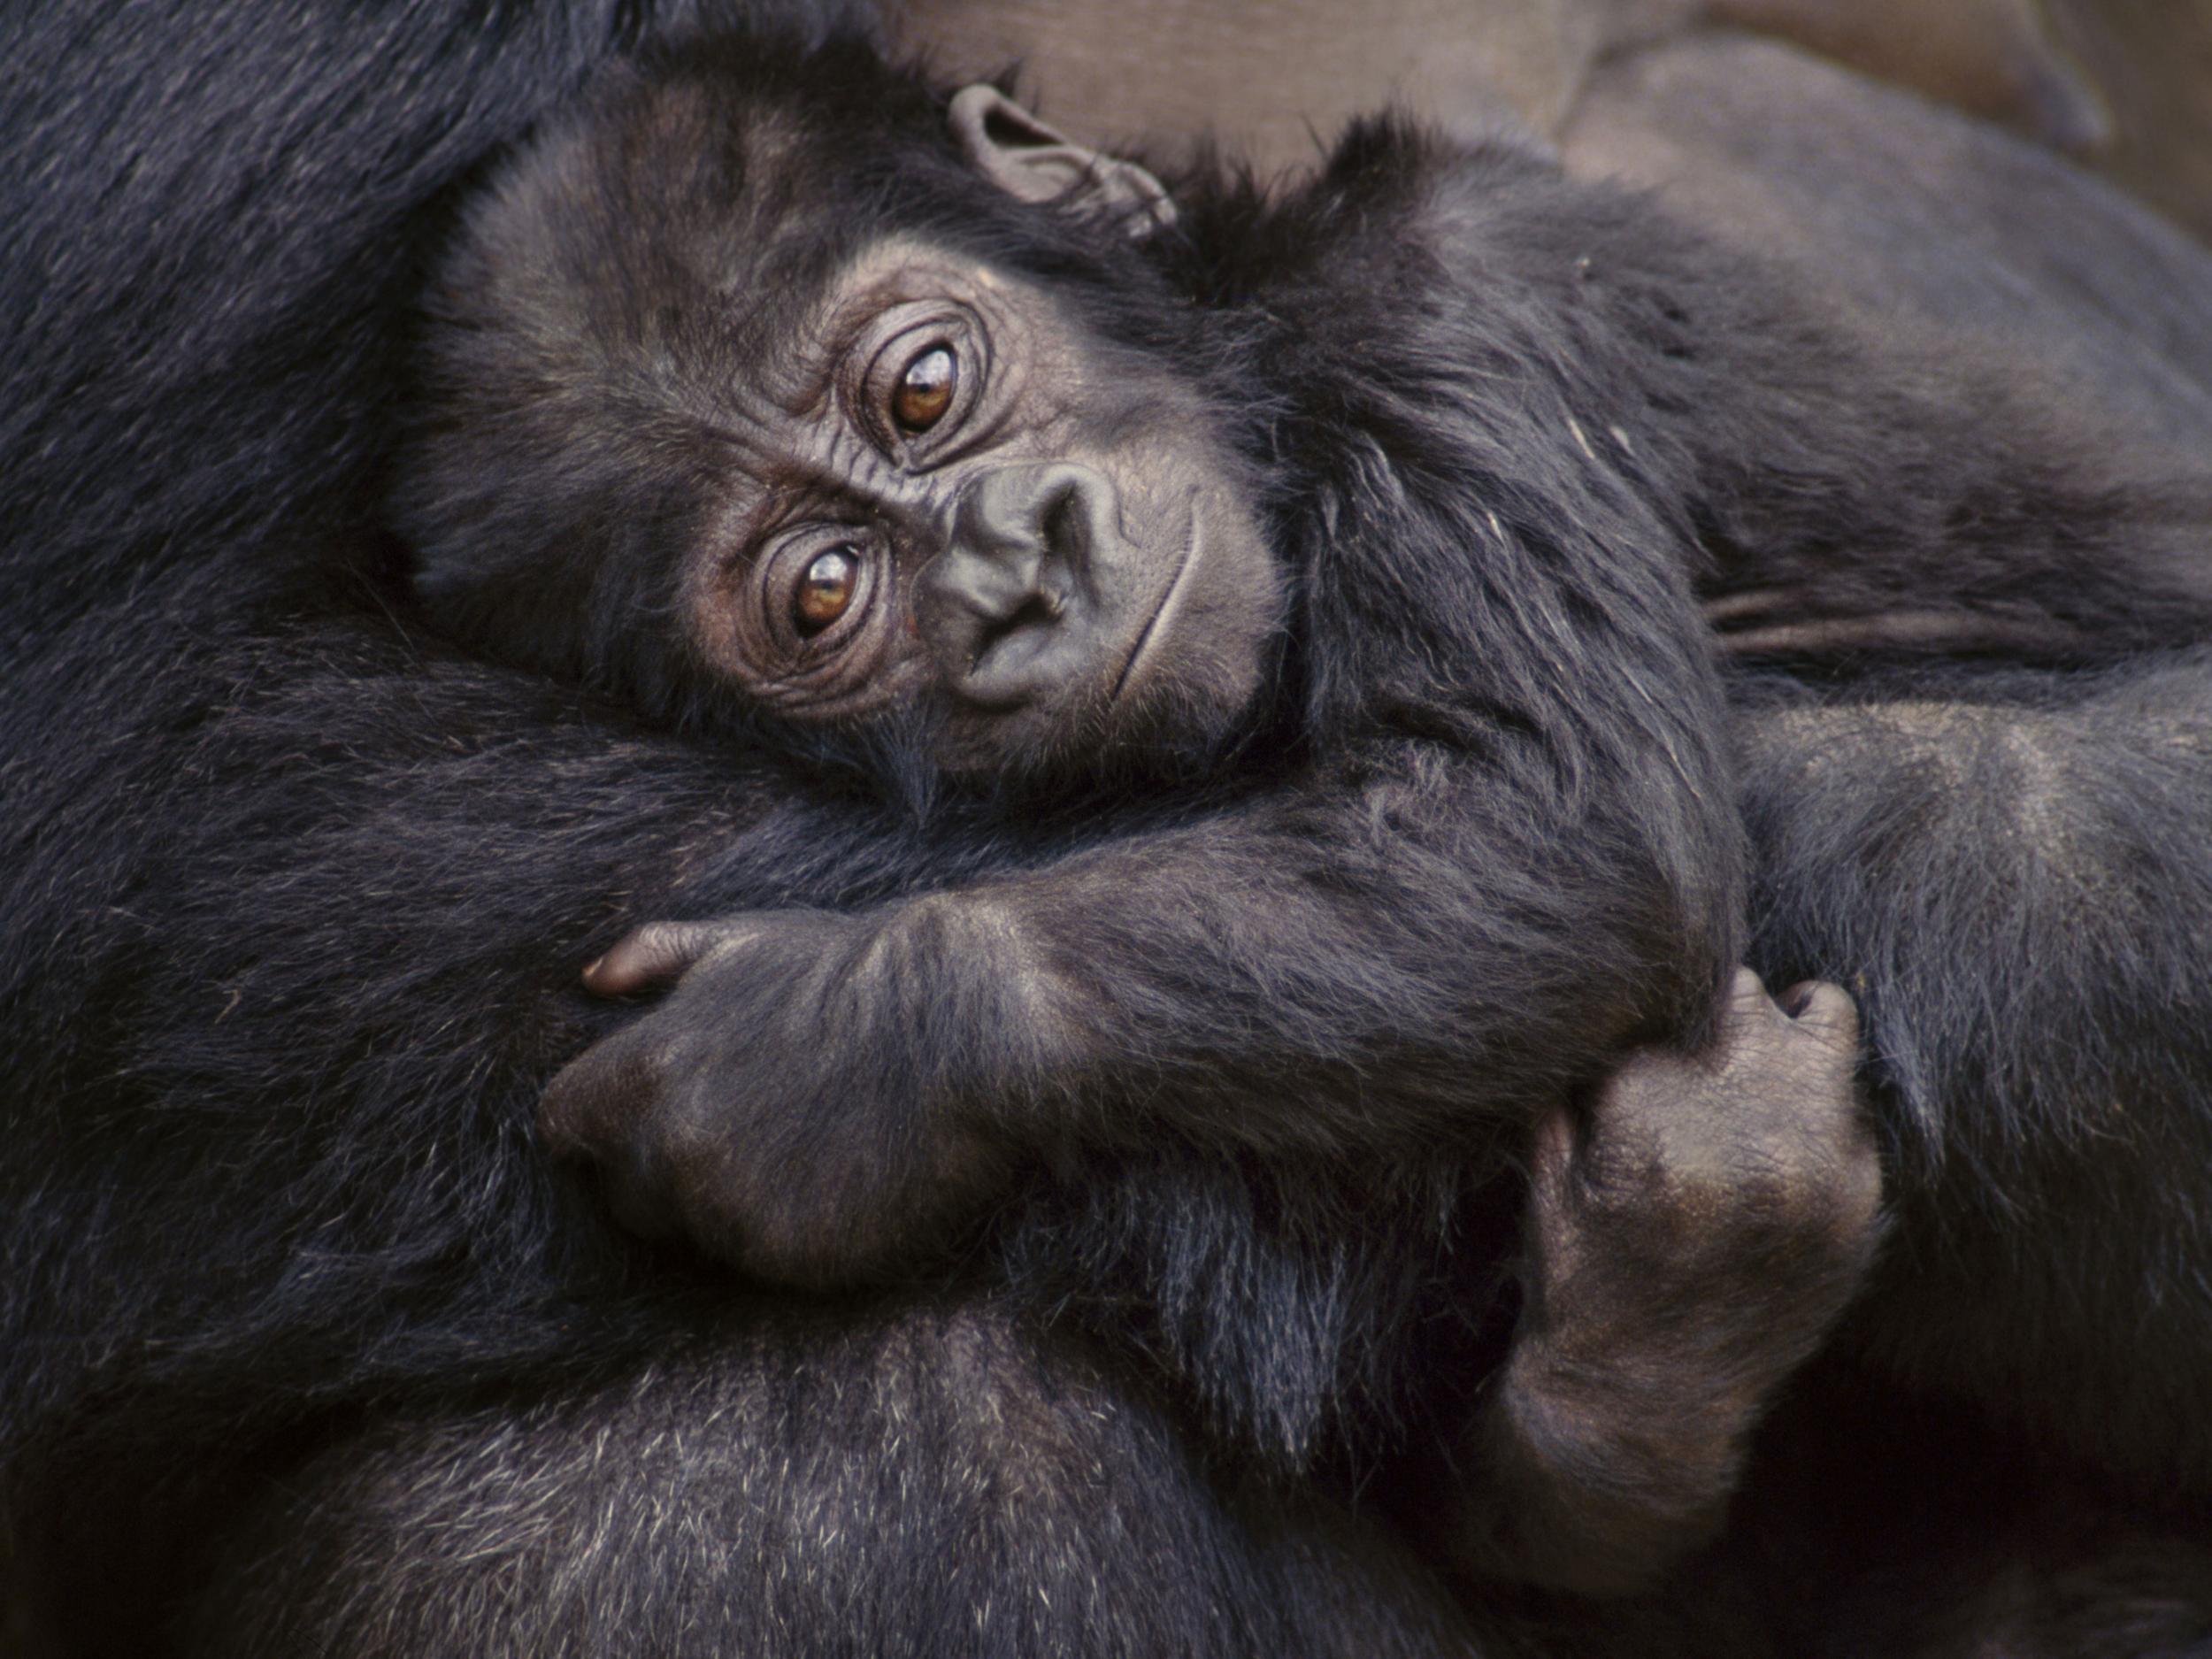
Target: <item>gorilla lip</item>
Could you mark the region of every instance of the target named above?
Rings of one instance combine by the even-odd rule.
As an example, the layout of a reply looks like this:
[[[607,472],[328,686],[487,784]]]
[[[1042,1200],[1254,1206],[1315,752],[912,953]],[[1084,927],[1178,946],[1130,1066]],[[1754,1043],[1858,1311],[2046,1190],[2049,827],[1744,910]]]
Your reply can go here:
[[[1201,517],[1194,505],[1187,545],[1178,567],[1154,612],[1143,626],[1115,683],[1107,703],[1109,707],[1118,705],[1165,620],[1175,609],[1188,576],[1199,561],[1202,533]]]

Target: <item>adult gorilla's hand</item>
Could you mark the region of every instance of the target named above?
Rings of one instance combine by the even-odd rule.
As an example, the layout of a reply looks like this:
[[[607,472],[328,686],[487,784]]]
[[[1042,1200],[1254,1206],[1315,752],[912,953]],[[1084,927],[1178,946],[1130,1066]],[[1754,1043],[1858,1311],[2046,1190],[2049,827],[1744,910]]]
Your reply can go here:
[[[988,1209],[1010,1179],[1012,1156],[959,1110],[952,1081],[916,1065],[915,1021],[929,1019],[934,1000],[902,968],[915,917],[858,918],[820,910],[755,911],[708,923],[655,924],[632,934],[585,972],[587,986],[603,995],[624,995],[678,980],[665,1002],[572,1063],[555,1079],[540,1104],[540,1128],[554,1150],[595,1159],[624,1223],[649,1236],[680,1233],[713,1255],[767,1280],[813,1285],[893,1275]]]

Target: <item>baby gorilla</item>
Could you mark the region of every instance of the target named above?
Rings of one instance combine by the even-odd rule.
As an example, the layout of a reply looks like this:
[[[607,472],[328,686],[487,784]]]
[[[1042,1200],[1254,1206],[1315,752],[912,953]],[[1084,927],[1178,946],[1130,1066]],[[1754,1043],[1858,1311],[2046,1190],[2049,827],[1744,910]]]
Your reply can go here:
[[[1680,465],[1672,432],[1576,424],[1591,365],[1560,356],[1559,320],[1517,293],[1483,219],[1561,242],[1550,277],[1593,329],[1609,323],[1548,175],[1522,156],[1435,154],[1394,129],[1367,132],[1310,196],[1274,209],[1233,191],[1168,206],[1148,174],[1068,146],[987,88],[945,103],[856,50],[792,65],[732,46],[617,85],[519,158],[478,205],[432,294],[427,407],[396,503],[432,611],[484,646],[675,719],[872,780],[936,823],[992,822],[995,866],[970,884],[852,913],[772,911],[645,929],[592,966],[590,984],[615,995],[684,976],[634,1043],[562,1079],[546,1123],[572,1145],[635,1132],[611,1177],[641,1223],[669,1212],[714,1250],[769,1277],[822,1281],[893,1264],[1001,1195],[1018,1165],[1064,1149],[1157,1138],[1283,1156],[1495,1150],[1642,1042],[1698,1046],[1740,949],[1741,875],[1712,651],[1674,498],[1618,468]],[[1530,436],[1548,429],[1650,459],[1609,464]],[[1666,299],[1624,268],[1638,325]]]
[[[1461,1563],[1586,1586],[1626,1583],[1716,1524],[1761,1396],[1820,1339],[1869,1259],[1877,1188],[1850,1104],[1848,1004],[1826,991],[1794,1025],[1740,977],[1745,881],[1716,644],[1840,672],[1975,653],[2073,662],[2201,635],[2208,616],[2159,516],[1993,432],[1986,396],[1882,363],[1638,201],[1577,186],[1512,144],[1465,151],[1382,122],[1353,132],[1314,184],[1279,201],[1218,178],[1168,192],[1141,169],[1078,149],[987,88],[943,99],[856,49],[799,62],[724,46],[617,81],[516,161],[476,206],[433,295],[426,406],[395,503],[431,609],[480,643],[672,719],[847,772],[978,841],[973,881],[843,911],[772,911],[645,927],[587,971],[609,995],[680,981],[660,1006],[568,1068],[543,1102],[549,1138],[600,1157],[622,1211],[769,1277],[813,1283],[894,1271],[991,1210],[1028,1171],[1174,1138],[1200,1157],[1459,1171],[1502,1168],[1539,1129],[1531,1297],[1506,1379],[1466,1432],[1488,1501],[1445,1522]],[[1562,1112],[1594,1097],[1578,1147]]]

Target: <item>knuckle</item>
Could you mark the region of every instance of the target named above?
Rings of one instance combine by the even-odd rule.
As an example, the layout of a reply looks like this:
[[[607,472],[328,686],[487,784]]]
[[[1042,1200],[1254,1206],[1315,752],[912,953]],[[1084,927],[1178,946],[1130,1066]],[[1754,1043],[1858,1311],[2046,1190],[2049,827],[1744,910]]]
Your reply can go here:
[[[764,927],[749,918],[729,918],[717,924],[700,926],[687,941],[687,957],[696,964],[726,963],[742,955],[764,937]]]
[[[1609,1207],[1637,1206],[1680,1175],[1682,1161],[1638,1127],[1609,1122],[1586,1146],[1570,1151],[1562,1180],[1586,1204]]]
[[[1695,1107],[1690,1103],[1709,1086],[1709,1075],[1701,1062],[1661,1049],[1648,1048],[1633,1053],[1606,1079],[1591,1100],[1594,1140],[1617,1143],[1649,1134],[1653,1126],[1663,1126]]]

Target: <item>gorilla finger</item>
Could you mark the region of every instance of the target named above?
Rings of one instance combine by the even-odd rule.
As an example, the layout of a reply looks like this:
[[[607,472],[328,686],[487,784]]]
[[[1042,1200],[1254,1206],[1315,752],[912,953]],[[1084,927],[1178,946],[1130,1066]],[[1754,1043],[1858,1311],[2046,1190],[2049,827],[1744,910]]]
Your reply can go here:
[[[1770,993],[1762,977],[1749,967],[1739,965],[1732,977],[1718,1032],[1719,1043],[1725,1048],[1770,1027],[1784,1025],[1791,1013],[1786,992],[1779,998]]]
[[[729,924],[718,922],[651,923],[632,932],[583,971],[587,988],[603,996],[622,996],[674,981],[702,957],[739,933]]]
[[[536,1116],[540,1136],[549,1150],[560,1156],[595,1156],[603,1153],[641,1112],[655,1088],[651,1070],[619,1036],[600,1043],[560,1070],[541,1097]]]
[[[1740,965],[1733,972],[1727,994],[1728,999],[1734,1002],[1763,1006],[1770,1000],[1763,979],[1757,972],[1747,966]]]

